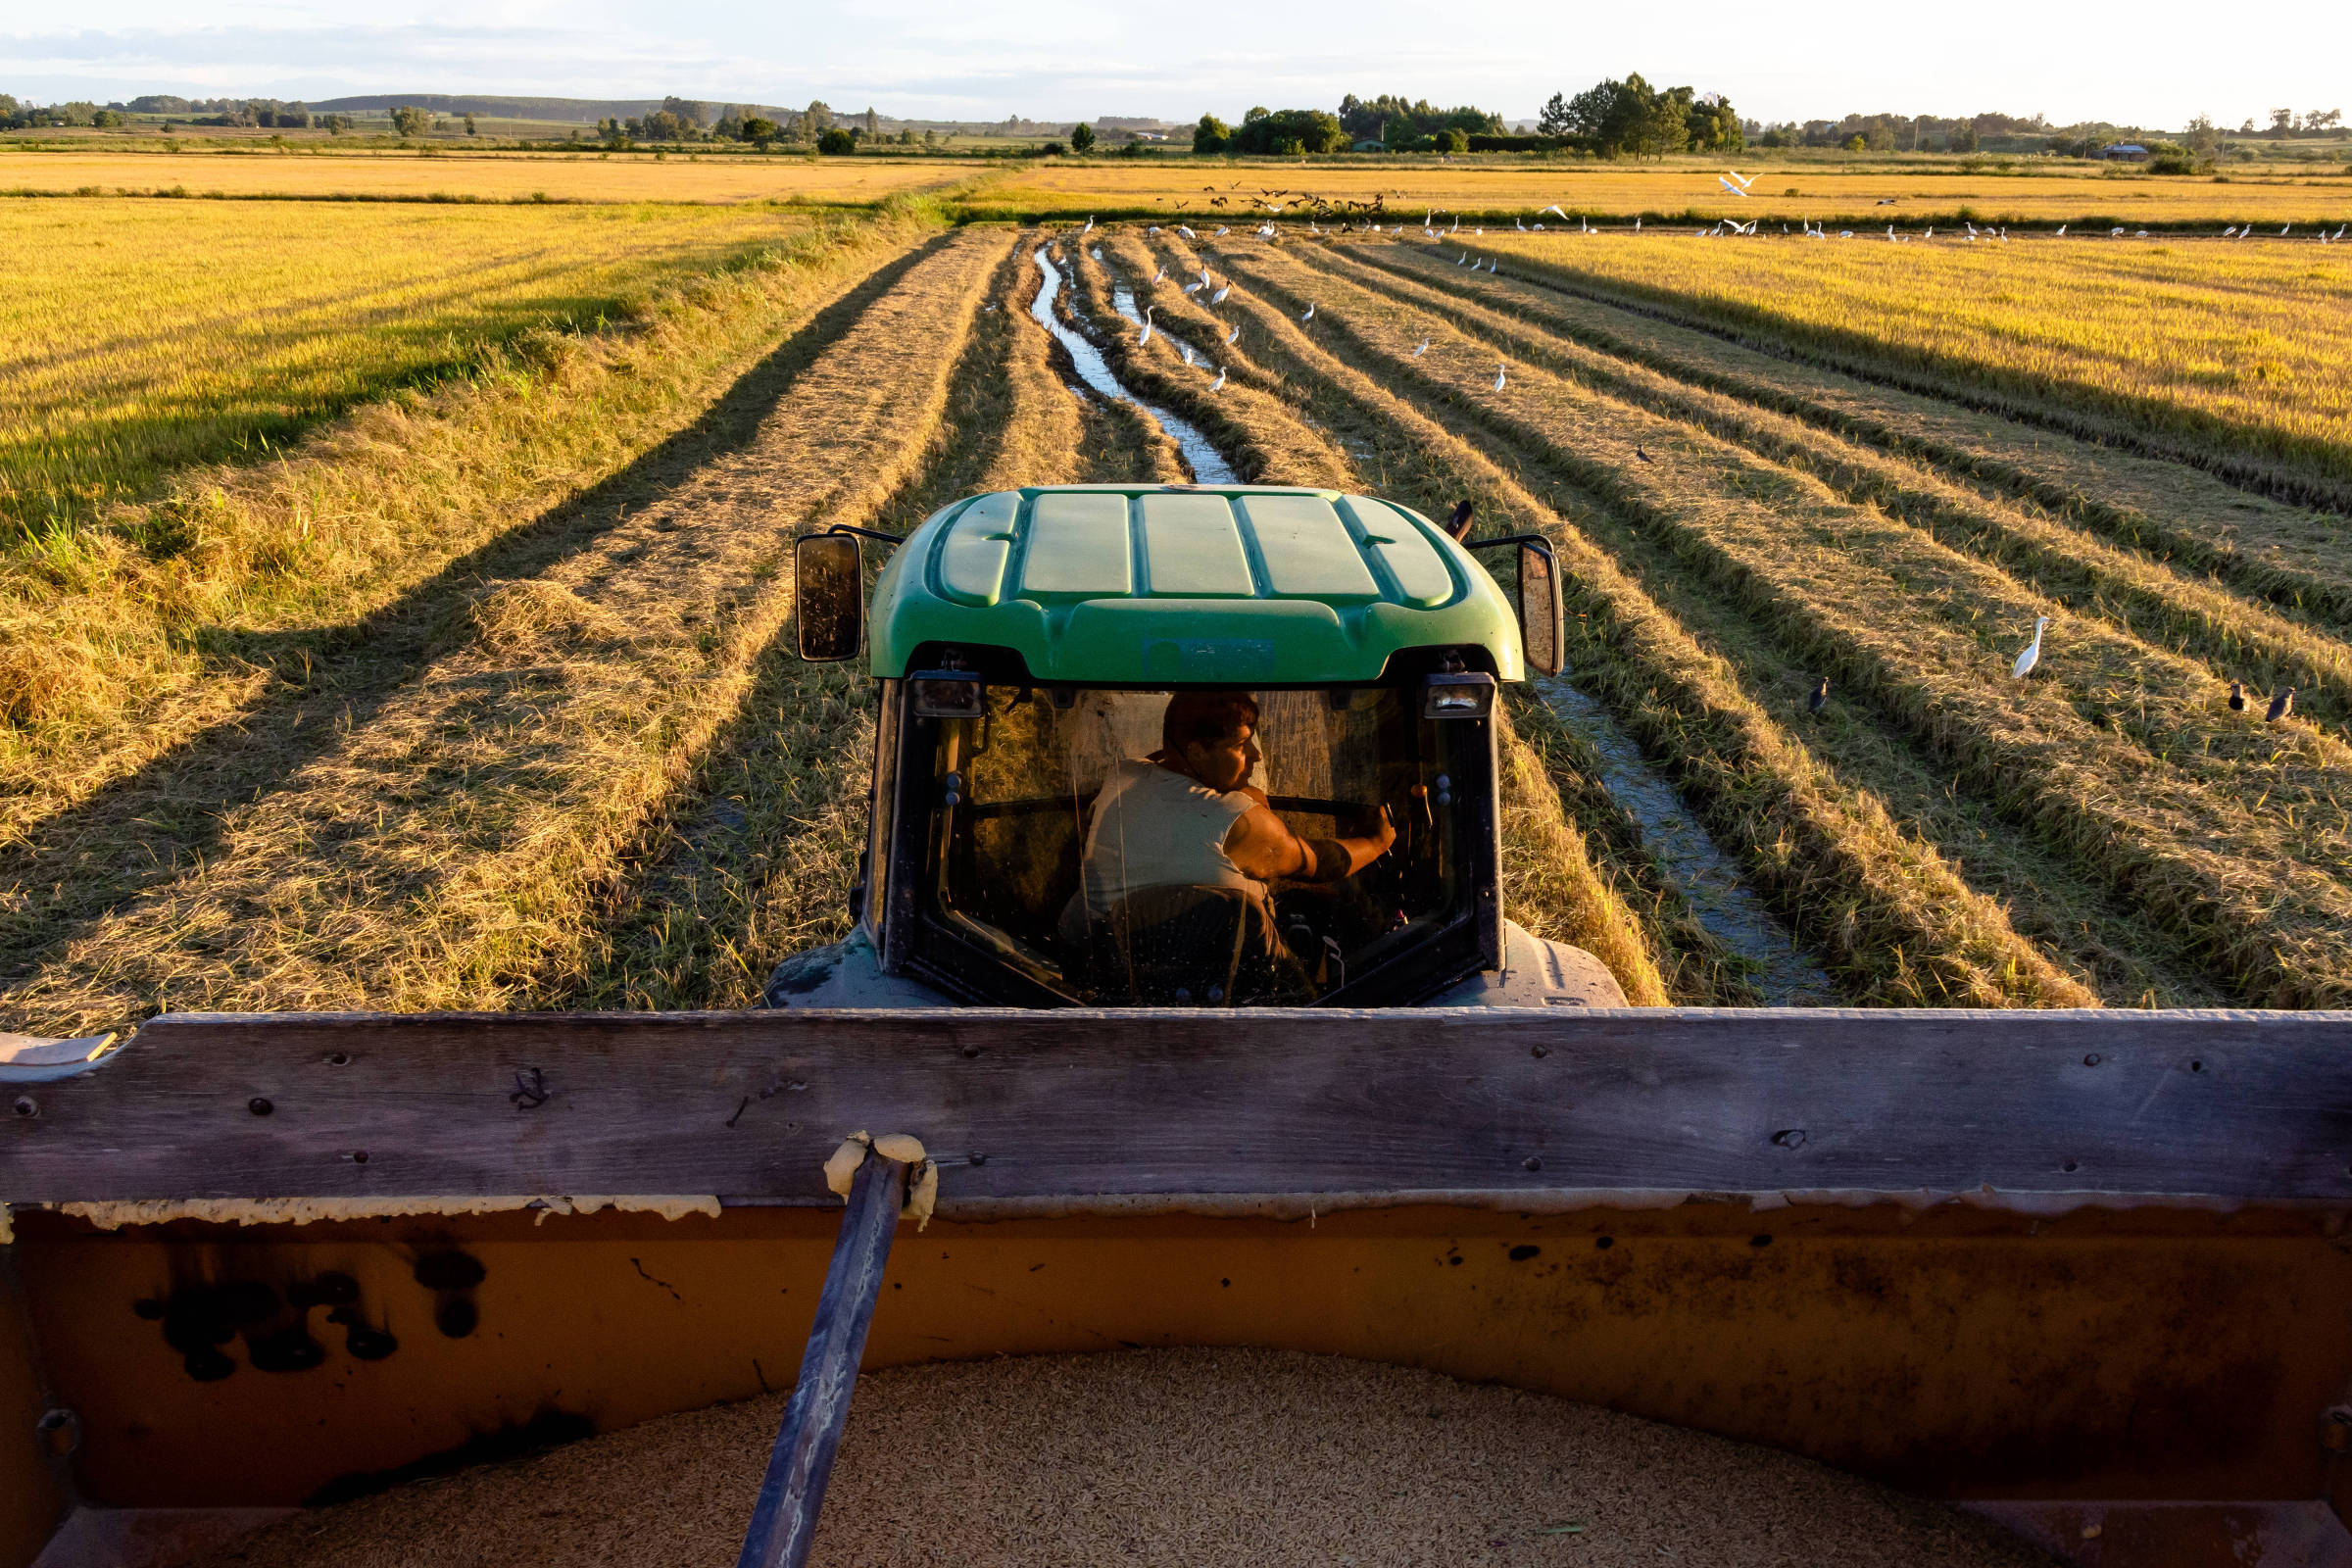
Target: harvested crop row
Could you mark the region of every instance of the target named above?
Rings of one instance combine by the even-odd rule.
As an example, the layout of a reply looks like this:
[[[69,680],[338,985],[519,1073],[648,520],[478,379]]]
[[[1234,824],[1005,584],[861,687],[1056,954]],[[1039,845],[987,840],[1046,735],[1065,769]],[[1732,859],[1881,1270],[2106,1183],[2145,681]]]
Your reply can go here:
[[[859,665],[802,662],[785,637],[762,653],[750,695],[697,763],[692,781],[629,858],[630,872],[612,895],[580,968],[545,975],[529,1002],[552,1007],[729,1008],[756,1005],[769,970],[786,956],[845,936],[871,774],[873,686]],[[906,533],[941,507],[974,491],[1039,484],[1153,477],[1090,469],[1081,405],[1055,374],[1047,357],[1049,338],[1024,317],[1041,279],[1023,240],[1004,258],[951,386],[945,417],[922,469],[872,520],[883,531]]]
[[[1303,375],[1340,392],[1362,415],[1367,431],[1388,431],[1409,445],[1412,472],[1392,471],[1428,505],[1466,496],[1494,523],[1544,529],[1556,542],[1571,602],[1570,644],[1579,672],[1652,755],[1665,758],[1721,839],[1736,847],[1756,885],[1783,917],[1821,949],[1856,1001],[1884,1004],[2094,1006],[2098,1000],[2010,928],[2000,908],[1969,887],[1934,850],[1905,835],[1872,798],[1841,783],[1741,690],[1735,670],[1697,645],[1591,541],[1467,442],[1373,380],[1363,367],[1376,363],[1326,329],[1310,340],[1284,310],[1244,294],[1241,308]],[[1226,252],[1227,265],[1287,302],[1295,296],[1265,283],[1251,253]]]
[[[1306,252],[1308,262],[1446,317],[1455,326],[1510,353],[1674,419],[1696,425],[1772,461],[1815,473],[1851,501],[1874,504],[1922,527],[1948,547],[1981,557],[2006,571],[2025,566],[2035,589],[2113,622],[2128,634],[2197,655],[2217,678],[2246,679],[2262,692],[2293,686],[2304,716],[2343,728],[2352,692],[2352,648],[2282,615],[2038,514],[1954,484],[1912,464],[1720,393],[1698,388],[1522,325],[1498,307],[1523,305],[1532,288],[1498,281],[1492,305],[1423,284],[1395,272],[1367,274],[1323,250]]]
[[[2088,438],[2184,462],[2271,494],[2339,510],[2352,509],[2352,399],[2343,385],[2344,305],[2352,299],[2352,268],[2298,246],[2112,246],[2038,241],[2017,246],[1842,244],[1818,242],[1643,243],[1609,235],[1563,250],[1557,242],[1514,236],[1485,241],[1520,266],[1542,269],[1608,301],[1646,301],[1851,372]]]
[[[2307,728],[2283,738],[2215,724],[2205,704],[2179,698],[2183,662],[2115,636],[2096,623],[2058,615],[2067,678],[2115,729],[2166,742],[2147,751],[2099,729],[2063,702],[2008,686],[1992,637],[2038,608],[1998,573],[1700,433],[1524,368],[1506,399],[1470,393],[1494,354],[1433,317],[1269,257],[1250,264],[1338,300],[1332,322],[1428,397],[1477,409],[1486,424],[1674,538],[1684,561],[1771,621],[1850,690],[1872,696],[2045,836],[2144,898],[2152,913],[2233,972],[2246,992],[2283,1005],[2313,1004],[2352,983],[2352,898],[2334,877],[2347,824],[2330,791],[2340,749]],[[2306,811],[2301,823],[2248,809],[2259,789]],[[1426,336],[1435,346],[1418,359],[1405,346]],[[2148,755],[2185,742],[2180,758]]]
[[[811,517],[848,521],[870,515],[912,471],[942,413],[951,372],[1004,242],[1002,234],[969,232],[937,242],[858,321],[796,376],[746,445],[716,454],[585,551],[537,577],[504,584],[475,602],[466,639],[275,793],[234,812],[212,863],[98,923],[7,999],[11,1012],[59,1032],[99,1027],[155,1007],[499,1006],[585,941],[583,906],[751,685],[753,666],[790,609],[778,570],[790,535]]]
[[[2213,572],[2240,589],[2352,628],[2352,558],[2342,549],[2341,520],[2238,489],[2195,467],[2086,442],[1750,347],[1723,328],[1688,322],[1662,305],[1609,302],[1550,269],[1525,268],[1474,283],[1422,245],[1349,244],[1344,256],[1465,296],[1503,301],[1522,318],[1614,359],[1638,363],[1671,377],[1794,416],[1855,440],[2007,490],[2123,544]]]
[[[1583,831],[1568,816],[1537,755],[1504,721],[1501,738],[1505,902],[1532,934],[1584,947],[1612,970],[1633,1005],[1665,1005],[1671,1001],[1653,950],[1636,917],[1592,861]],[[1206,353],[1211,343],[1224,358],[1230,383],[1203,414],[1216,416],[1216,429],[1236,444],[1227,456],[1257,466],[1256,481],[1353,489],[1363,484],[1348,457],[1278,395],[1281,379],[1223,340],[1230,326],[1183,295],[1180,285],[1152,295],[1168,314],[1170,327]],[[1209,401],[1185,379],[1181,356],[1157,333],[1152,344],[1114,343],[1105,353],[1121,375],[1157,397]],[[1156,257],[1134,236],[1105,239],[1106,255],[1134,277],[1157,271]],[[1100,265],[1082,269],[1097,317],[1108,304]]]
[[[104,533],[75,535],[69,549],[16,560],[23,569],[0,594],[0,851],[32,835],[39,824],[220,725],[255,725],[258,703],[299,704],[354,644],[416,643],[498,544],[576,527],[587,494],[721,406],[726,391],[790,333],[931,230],[918,219],[815,225],[755,267],[715,275],[655,302],[639,319],[588,337],[534,337],[470,380],[363,408],[270,466],[192,473],[154,502],[119,513]],[[404,656],[369,652],[355,679]]]

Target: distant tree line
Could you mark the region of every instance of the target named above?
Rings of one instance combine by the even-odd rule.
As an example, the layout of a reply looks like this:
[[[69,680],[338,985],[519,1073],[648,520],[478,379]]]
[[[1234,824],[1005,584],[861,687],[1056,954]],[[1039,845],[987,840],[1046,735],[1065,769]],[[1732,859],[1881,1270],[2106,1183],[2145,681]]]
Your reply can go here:
[[[1719,94],[1698,94],[1690,86],[1655,88],[1637,73],[1622,80],[1606,79],[1571,97],[1556,92],[1539,115],[1539,131],[1604,158],[1661,156],[1681,151],[1740,151],[1745,144],[1743,124],[1726,98]]]
[[[1447,108],[1392,94],[1366,99],[1348,94],[1337,111],[1250,109],[1237,127],[1204,114],[1194,129],[1194,152],[1200,154],[1326,154],[1372,142],[1389,151],[1583,150],[1604,158],[1654,156],[1687,150],[1731,151],[1744,146],[1742,122],[1726,98],[1688,87],[1654,88],[1636,73],[1623,80],[1605,80],[1573,97],[1556,93],[1543,111],[1536,135],[1512,135],[1501,115],[1470,105]]]

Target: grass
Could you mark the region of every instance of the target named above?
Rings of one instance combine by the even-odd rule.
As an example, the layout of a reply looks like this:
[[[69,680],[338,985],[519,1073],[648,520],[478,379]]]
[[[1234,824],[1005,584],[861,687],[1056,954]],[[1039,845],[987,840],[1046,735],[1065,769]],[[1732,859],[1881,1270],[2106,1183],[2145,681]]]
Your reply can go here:
[[[760,210],[639,207],[431,210],[390,206],[262,209],[222,203],[182,207],[113,199],[83,203],[0,202],[0,240],[16,259],[0,318],[0,535],[80,523],[106,504],[144,495],[168,472],[196,463],[265,457],[353,405],[476,370],[488,349],[532,330],[573,332],[635,314],[666,282],[787,243],[810,220]]]
[[[1817,366],[1794,362],[1768,342],[1749,347],[1697,324],[1681,324],[1653,306],[1612,304],[1576,291],[1548,273],[1471,280],[1440,251],[1410,246],[1361,246],[1335,253],[1506,311],[1565,347],[1592,348],[1621,381],[1635,367],[1775,413],[1940,471],[1957,481],[2002,493],[2115,542],[2226,579],[2236,590],[2352,628],[2352,556],[2343,551],[2338,519],[2255,494],[2194,466],[2140,456]]]
[[[259,800],[228,814],[219,849],[204,865],[90,924],[7,997],[10,1009],[64,1032],[161,1007],[500,1006],[515,1004],[545,973],[576,967],[595,940],[582,919],[624,854],[754,684],[754,667],[790,610],[778,565],[791,536],[809,519],[865,520],[910,476],[945,407],[948,378],[1004,241],[977,231],[929,246],[857,310],[854,321],[776,383],[750,426],[710,444],[577,550],[530,577],[487,585],[451,629],[451,648]]]
[[[43,531],[31,546],[0,553],[0,852],[50,817],[267,698],[333,688],[321,671],[392,622],[421,625],[462,583],[467,560],[507,539],[561,526],[571,504],[708,412],[729,382],[817,305],[929,228],[919,213],[885,219],[806,222],[751,265],[682,279],[602,332],[568,336],[537,330],[483,354],[468,376],[364,405],[270,463],[181,470],[150,500],[114,509],[93,528]]]
[[[1022,166],[974,199],[973,213],[996,217],[1177,216],[1233,224],[1261,222],[1268,214],[1250,201],[1262,192],[1312,193],[1332,202],[1382,200],[1389,220],[1416,230],[1426,212],[1461,215],[1466,227],[1491,220],[1558,222],[1541,212],[1556,203],[1570,214],[1629,222],[1636,215],[1737,214],[1741,218],[1927,221],[1936,217],[1969,217],[1981,223],[2081,223],[2102,216],[2137,226],[2267,220],[2274,225],[2352,219],[2352,179],[2331,175],[2315,181],[2285,173],[2234,176],[2227,185],[2201,177],[2087,172],[2078,163],[2023,161],[2014,174],[1945,163],[1933,167],[1875,162],[1854,168],[1784,165],[1752,152],[1728,161],[1754,179],[1751,196],[1735,197],[1718,181],[1724,161],[1687,157],[1646,164],[1509,158],[1440,164],[1433,158],[1339,164],[1272,160],[1062,161]]]
[[[2352,253],[2311,242],[2022,241],[2005,245],[1935,242],[1636,240],[1614,235],[1556,242],[1514,235],[1488,243],[1510,266],[1671,306],[1680,313],[1823,354],[1842,366],[1929,376],[1932,388],[1965,387],[1999,412],[2052,410],[2100,420],[2091,435],[2117,425],[2291,491],[2301,479],[2331,505],[2352,494],[2352,381],[2342,370],[2352,347]]]
[[[477,153],[443,151],[173,152],[156,151],[0,152],[0,191],[67,196],[96,190],[109,194],[345,201],[628,204],[653,203],[875,205],[891,197],[941,189],[973,175],[975,165],[935,159],[829,159],[778,153],[763,156],[610,153],[591,148],[562,153]],[[288,220],[270,210],[270,224]]]

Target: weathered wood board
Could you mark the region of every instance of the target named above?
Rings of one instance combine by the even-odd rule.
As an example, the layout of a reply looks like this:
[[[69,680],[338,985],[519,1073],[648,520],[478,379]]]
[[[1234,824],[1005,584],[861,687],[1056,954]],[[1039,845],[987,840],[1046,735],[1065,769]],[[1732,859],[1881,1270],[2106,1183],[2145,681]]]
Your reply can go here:
[[[0,1200],[34,1202],[217,1198],[387,1199],[412,1196],[711,1194],[729,1202],[829,1203],[821,1161],[851,1130],[916,1134],[945,1167],[943,1213],[1134,1206],[1272,1197],[1348,1201],[1429,1194],[1545,1208],[1642,1193],[1938,1198],[1956,1195],[2022,1207],[2166,1200],[2352,1204],[2352,1014],[1740,1010],[967,1011],[539,1015],[185,1015],[161,1018],[88,1071],[61,1081],[0,1086]]]

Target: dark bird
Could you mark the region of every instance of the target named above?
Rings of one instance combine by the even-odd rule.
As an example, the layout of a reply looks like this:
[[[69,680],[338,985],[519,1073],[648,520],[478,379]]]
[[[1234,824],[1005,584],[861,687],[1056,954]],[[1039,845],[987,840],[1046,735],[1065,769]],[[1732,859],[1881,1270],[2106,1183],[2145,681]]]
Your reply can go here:
[[[1827,677],[1821,677],[1817,682],[1807,699],[1807,710],[1809,713],[1818,715],[1826,707],[1829,697],[1830,683]]]
[[[1458,503],[1446,525],[1448,535],[1457,542],[1465,540],[1471,527],[1474,508],[1471,500],[1465,499]]]
[[[2290,687],[2275,696],[2269,706],[2266,715],[2266,722],[2276,722],[2291,715],[2295,689]]]
[[[2232,711],[2244,711],[2247,705],[2244,691],[2241,681],[2231,680],[2227,704]]]
[[[1646,452],[1637,446],[1635,454],[1638,460],[1645,464],[1649,464],[1654,462]]]

